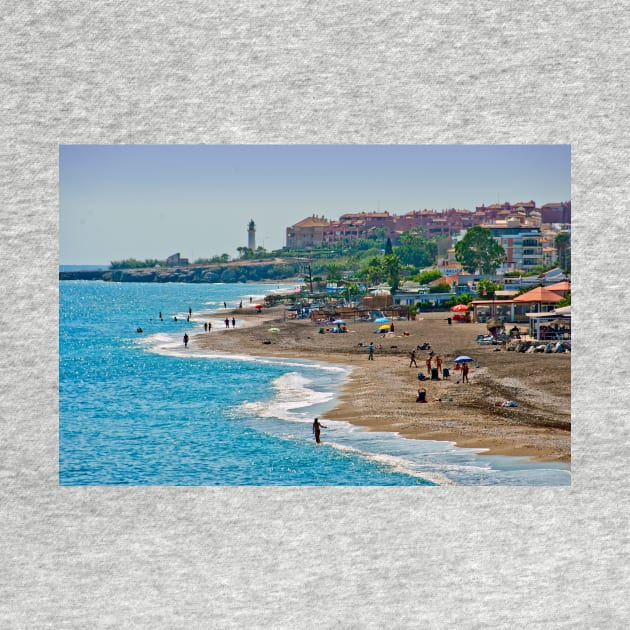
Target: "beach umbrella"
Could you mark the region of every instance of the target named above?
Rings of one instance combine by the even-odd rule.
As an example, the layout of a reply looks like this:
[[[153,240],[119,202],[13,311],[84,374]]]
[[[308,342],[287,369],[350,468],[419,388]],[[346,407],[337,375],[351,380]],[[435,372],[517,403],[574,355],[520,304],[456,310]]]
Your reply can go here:
[[[455,363],[460,363],[471,362],[474,360],[470,357],[465,355],[461,355],[454,360]]]
[[[334,321],[333,324],[346,324],[346,321],[342,319],[338,319]]]
[[[390,326],[388,325],[380,325],[378,329],[379,332],[385,331],[389,331],[390,330]]]
[[[386,317],[382,317],[374,320],[375,323],[389,323],[390,321],[390,319]]]
[[[260,304],[257,304],[253,305],[253,308],[259,309],[263,308],[264,305],[259,303]]]
[[[468,310],[468,306],[465,304],[458,304],[453,306],[449,309],[453,312],[463,312]]]

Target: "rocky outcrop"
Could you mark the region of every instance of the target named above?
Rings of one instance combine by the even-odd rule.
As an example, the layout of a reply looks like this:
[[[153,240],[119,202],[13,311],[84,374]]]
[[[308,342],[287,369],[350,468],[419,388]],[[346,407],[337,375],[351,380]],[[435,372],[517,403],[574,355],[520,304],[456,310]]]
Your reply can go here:
[[[85,271],[59,272],[59,280],[100,280],[116,282],[134,282],[157,283],[177,282],[188,283],[232,283],[271,280],[284,280],[294,277],[301,272],[297,263],[274,263],[238,264],[231,264],[207,266],[197,265],[174,267],[115,269],[104,271]]]

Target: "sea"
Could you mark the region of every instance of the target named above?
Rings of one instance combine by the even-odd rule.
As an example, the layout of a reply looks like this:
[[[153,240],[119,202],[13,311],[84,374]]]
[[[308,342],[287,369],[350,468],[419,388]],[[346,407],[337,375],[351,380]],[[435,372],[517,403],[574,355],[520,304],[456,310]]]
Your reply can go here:
[[[66,486],[88,485],[231,486],[420,486],[449,485],[558,486],[572,483],[568,465],[557,463],[537,463],[521,457],[486,456],[482,450],[458,448],[449,442],[406,439],[395,433],[373,432],[342,422],[323,420],[322,445],[314,444],[311,421],[333,407],[349,374],[347,367],[304,360],[250,357],[235,347],[232,355],[201,350],[194,341],[197,334],[226,335],[222,312],[224,301],[229,308],[261,300],[267,293],[295,291],[295,284],[268,284],[116,283],[80,280],[59,282],[59,484]],[[203,322],[212,322],[212,332],[204,333]],[[187,349],[183,343],[184,332],[191,338]],[[236,317],[236,326],[247,325]]]

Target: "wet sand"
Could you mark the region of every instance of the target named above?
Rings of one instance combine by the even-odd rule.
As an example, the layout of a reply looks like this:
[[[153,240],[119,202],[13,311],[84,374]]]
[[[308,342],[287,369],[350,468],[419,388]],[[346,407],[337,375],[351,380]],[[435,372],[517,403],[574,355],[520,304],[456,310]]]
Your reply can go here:
[[[212,332],[193,336],[191,343],[201,349],[223,352],[314,360],[346,365],[352,368],[351,375],[337,406],[325,415],[327,419],[346,421],[376,431],[395,431],[409,438],[452,441],[459,446],[489,449],[486,454],[528,456],[539,461],[571,462],[571,381],[570,354],[520,353],[477,344],[474,340],[478,334],[487,332],[484,324],[454,323],[449,326],[446,320],[447,313],[420,313],[416,321],[395,321],[395,332],[385,336],[374,333],[375,323],[348,321],[348,334],[318,333],[320,326],[308,320],[284,320],[282,307],[274,307],[259,314],[247,308],[213,313],[212,319],[236,316],[237,328],[228,330],[214,327]],[[419,382],[417,376],[419,369],[427,375],[427,351],[416,351],[418,368],[410,367],[410,351],[427,341],[452,374],[448,380]],[[462,383],[459,371],[454,370],[453,360],[464,353],[475,360],[470,364],[469,383]],[[418,387],[427,389],[427,404],[415,403]],[[377,348],[372,362],[368,360],[367,345],[371,340]],[[502,407],[495,404],[509,400],[516,401],[518,407]],[[269,332],[269,328],[277,328],[280,332]]]

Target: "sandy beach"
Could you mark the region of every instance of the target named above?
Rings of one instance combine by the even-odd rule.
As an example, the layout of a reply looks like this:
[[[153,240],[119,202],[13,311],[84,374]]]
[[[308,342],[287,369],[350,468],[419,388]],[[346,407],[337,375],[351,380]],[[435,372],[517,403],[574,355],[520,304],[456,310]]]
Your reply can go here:
[[[528,456],[539,461],[571,462],[571,354],[519,353],[476,344],[475,337],[486,332],[486,325],[454,322],[448,326],[446,313],[420,313],[416,320],[395,322],[395,332],[385,336],[374,333],[375,323],[348,320],[348,334],[319,333],[320,326],[308,320],[284,320],[282,307],[273,307],[259,314],[247,308],[212,313],[212,319],[236,316],[238,327],[227,329],[214,325],[212,332],[194,335],[192,346],[212,351],[324,361],[351,367],[351,375],[338,405],[325,415],[327,419],[346,421],[376,431],[395,431],[409,438],[452,441],[461,447],[485,448],[489,454]],[[410,367],[410,351],[427,341],[451,372],[448,380],[418,382],[417,371],[427,372],[427,351],[416,351],[418,368]],[[475,360],[470,364],[469,383],[462,383],[459,371],[454,370],[454,359],[464,353]],[[428,404],[415,403],[418,387],[426,388]],[[369,361],[366,347],[371,341],[376,346],[374,361]],[[503,407],[496,404],[509,400],[517,402],[517,407]]]

